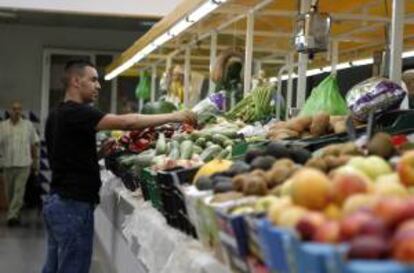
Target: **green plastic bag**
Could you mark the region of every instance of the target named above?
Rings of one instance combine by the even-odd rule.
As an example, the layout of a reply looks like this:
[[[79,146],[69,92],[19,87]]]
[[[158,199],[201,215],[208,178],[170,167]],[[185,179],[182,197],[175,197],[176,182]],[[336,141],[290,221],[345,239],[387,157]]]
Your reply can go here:
[[[316,87],[312,91],[310,96],[305,103],[300,113],[301,116],[311,116],[316,114],[320,112],[325,112],[331,115],[346,115],[348,112],[347,104],[340,92],[336,76],[331,74],[326,78]]]
[[[137,99],[141,99],[145,101],[150,99],[151,93],[151,89],[150,84],[151,86],[150,78],[149,74],[145,71],[142,71],[140,74],[140,79],[135,91],[135,95]]]

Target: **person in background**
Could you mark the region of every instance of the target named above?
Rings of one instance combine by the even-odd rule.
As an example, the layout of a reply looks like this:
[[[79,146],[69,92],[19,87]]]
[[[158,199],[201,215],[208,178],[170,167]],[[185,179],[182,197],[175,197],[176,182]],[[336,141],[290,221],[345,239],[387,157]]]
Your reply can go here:
[[[414,109],[414,69],[410,69],[405,71],[402,76],[402,79],[405,84],[407,88],[408,94],[409,107],[410,109]]]
[[[101,183],[96,143],[96,132],[102,130],[129,130],[161,125],[167,123],[177,122],[196,123],[196,118],[193,112],[186,111],[156,115],[127,114],[119,115],[104,113],[90,105],[96,100],[101,88],[97,71],[93,64],[81,60],[68,62],[65,67],[63,82],[65,90],[65,99],[56,109],[51,112],[47,120],[45,131],[47,150],[52,173],[51,190],[44,203],[43,212],[48,237],[46,261],[42,273],[88,273],[90,268],[93,246],[94,220],[94,208],[99,202],[99,191]]]
[[[8,203],[7,222],[8,226],[20,225],[20,213],[23,206],[26,184],[32,168],[36,176],[39,169],[39,159],[38,152],[39,138],[33,125],[30,121],[22,117],[22,106],[20,102],[14,102],[9,112],[9,118],[0,123],[0,144],[4,169],[4,173],[6,197]]]

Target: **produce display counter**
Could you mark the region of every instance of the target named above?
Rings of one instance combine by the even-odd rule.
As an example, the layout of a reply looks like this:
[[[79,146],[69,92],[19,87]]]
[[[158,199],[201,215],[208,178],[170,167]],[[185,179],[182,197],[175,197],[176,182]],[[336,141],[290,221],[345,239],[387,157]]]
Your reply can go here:
[[[95,233],[107,257],[109,257],[108,263],[114,268],[116,273],[168,273],[178,272],[183,273],[187,272],[195,273],[199,272],[208,273],[230,273],[229,269],[218,261],[195,240],[167,225],[163,216],[147,202],[144,201],[140,193],[132,193],[124,188],[121,181],[109,171],[103,170],[101,176],[103,183],[101,194],[101,202],[95,212]]]

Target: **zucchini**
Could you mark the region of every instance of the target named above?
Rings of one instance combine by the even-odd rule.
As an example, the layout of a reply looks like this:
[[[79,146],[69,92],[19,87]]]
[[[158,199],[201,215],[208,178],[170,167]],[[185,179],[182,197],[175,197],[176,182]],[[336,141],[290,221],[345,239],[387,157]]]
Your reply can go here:
[[[215,143],[211,141],[207,141],[205,147],[207,148],[213,146],[218,144],[215,144]]]
[[[212,136],[212,140],[213,142],[222,146],[226,146],[224,145],[227,141],[228,142],[232,140],[227,137],[221,134],[215,134]]]
[[[201,147],[205,147],[206,145],[207,140],[205,138],[202,137],[198,138],[195,142],[195,144]]]
[[[167,152],[167,147],[165,137],[166,136],[162,133],[160,133],[158,139],[156,143],[156,153],[157,155],[166,154]]]
[[[171,150],[169,154],[169,158],[173,160],[178,160],[180,157],[180,146],[178,142],[179,141],[172,141],[171,144]]]
[[[193,143],[191,140],[184,140],[180,145],[180,158],[183,159],[190,159],[192,155],[193,149],[192,151]]]
[[[231,159],[232,155],[232,147],[230,146],[228,146],[220,152],[216,158],[217,159]]]
[[[200,156],[201,158],[204,162],[208,162],[215,158],[215,157],[219,155],[222,150],[222,148],[218,145],[213,145],[204,150]]]
[[[192,149],[192,153],[194,154],[198,154],[199,155],[203,152],[203,148],[197,145],[193,145]]]

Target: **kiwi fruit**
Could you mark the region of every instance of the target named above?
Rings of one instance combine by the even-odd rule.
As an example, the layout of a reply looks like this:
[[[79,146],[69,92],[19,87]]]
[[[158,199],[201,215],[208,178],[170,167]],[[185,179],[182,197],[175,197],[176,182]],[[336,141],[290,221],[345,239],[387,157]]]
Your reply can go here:
[[[390,158],[395,152],[395,150],[390,135],[382,132],[378,132],[380,133],[375,134],[373,138],[368,143],[367,147],[369,154],[373,155],[377,155],[384,158]]]
[[[327,172],[328,171],[328,167],[327,164],[323,158],[315,157],[317,158],[312,158],[306,162],[305,166],[308,167],[314,168],[319,170],[323,172]]]

